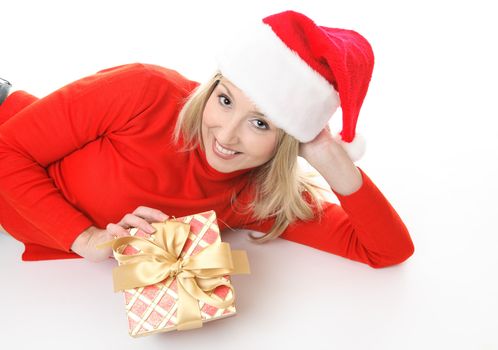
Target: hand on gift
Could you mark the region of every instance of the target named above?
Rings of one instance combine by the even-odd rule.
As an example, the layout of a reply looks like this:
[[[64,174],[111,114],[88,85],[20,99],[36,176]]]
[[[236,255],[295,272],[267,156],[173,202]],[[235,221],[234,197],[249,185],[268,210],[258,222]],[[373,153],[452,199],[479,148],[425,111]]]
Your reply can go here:
[[[153,233],[155,228],[149,223],[158,222],[162,222],[170,217],[158,209],[143,206],[139,206],[131,213],[126,214],[117,224],[109,223],[105,229],[100,229],[94,226],[91,226],[80,234],[73,243],[71,250],[86,259],[95,262],[103,261],[113,256],[111,247],[97,249],[97,245],[111,240],[118,237],[130,236],[128,228],[135,227],[149,233]]]

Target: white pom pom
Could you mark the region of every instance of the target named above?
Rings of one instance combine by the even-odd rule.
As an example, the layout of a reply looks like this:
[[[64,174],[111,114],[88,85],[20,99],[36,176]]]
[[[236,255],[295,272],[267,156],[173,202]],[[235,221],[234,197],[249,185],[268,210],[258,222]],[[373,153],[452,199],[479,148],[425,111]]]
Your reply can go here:
[[[366,150],[366,142],[364,137],[356,131],[354,138],[352,142],[344,142],[339,134],[334,135],[334,139],[341,145],[348,155],[353,162],[354,162],[362,158]]]

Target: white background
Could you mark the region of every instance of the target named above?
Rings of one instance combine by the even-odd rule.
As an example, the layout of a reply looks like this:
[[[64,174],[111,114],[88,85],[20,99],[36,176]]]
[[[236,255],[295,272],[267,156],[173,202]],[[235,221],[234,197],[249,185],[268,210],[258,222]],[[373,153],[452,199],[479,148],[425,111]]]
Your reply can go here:
[[[395,207],[412,235],[416,252],[406,263],[381,270],[281,239],[262,246],[251,245],[240,231],[221,236],[235,248],[247,250],[253,273],[233,277],[237,298],[237,316],[211,322],[194,331],[168,333],[135,339],[128,336],[122,294],[112,292],[111,272],[114,261],[94,264],[81,260],[32,262],[20,262],[22,245],[0,232],[0,331],[2,344],[16,348],[61,349],[102,349],[114,345],[126,349],[263,348],[279,345],[287,348],[352,349],[498,349],[498,285],[497,224],[498,131],[496,102],[498,70],[496,11],[491,8],[492,1],[266,1],[175,1],[1,1],[0,76],[37,96],[41,97],[73,80],[111,66],[134,62],[153,63],[176,69],[189,78],[203,82],[212,72],[215,45],[225,42],[232,27],[290,8],[305,13],[320,25],[358,30],[371,42],[377,60],[370,88],[356,128],[367,140],[367,153],[358,163]],[[331,121],[336,132],[341,126],[338,116]]]

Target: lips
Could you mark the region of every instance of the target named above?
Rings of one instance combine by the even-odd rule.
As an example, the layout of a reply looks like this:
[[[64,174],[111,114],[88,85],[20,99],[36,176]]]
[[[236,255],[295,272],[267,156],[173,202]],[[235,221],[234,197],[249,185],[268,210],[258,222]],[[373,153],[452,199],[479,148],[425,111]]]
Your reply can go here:
[[[241,152],[237,152],[233,154],[228,154],[220,152],[217,148],[216,145],[217,144],[223,148],[225,148],[219,144],[215,138],[214,141],[212,143],[212,149],[214,153],[215,154],[219,157],[226,160],[235,158]],[[227,150],[232,151],[234,150],[227,149]]]

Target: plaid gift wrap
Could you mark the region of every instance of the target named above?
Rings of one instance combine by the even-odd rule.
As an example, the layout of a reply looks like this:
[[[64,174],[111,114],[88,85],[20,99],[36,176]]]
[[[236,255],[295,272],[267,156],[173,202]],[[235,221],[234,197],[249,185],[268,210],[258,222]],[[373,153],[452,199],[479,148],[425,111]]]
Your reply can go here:
[[[179,299],[177,278],[171,276],[158,283],[131,289],[124,289],[124,294],[130,335],[136,337],[161,332],[168,332],[178,328],[178,320],[177,313],[179,305]],[[208,211],[203,213],[168,220],[182,222],[190,225],[190,232],[178,258],[185,258],[196,255],[210,245],[221,242],[219,229],[214,211]],[[235,302],[225,308],[219,308],[208,304],[201,300],[197,300],[199,307],[202,323],[235,315],[236,311]],[[224,301],[234,297],[232,290],[224,285],[219,285],[212,292],[206,293],[211,297],[220,301]],[[136,228],[130,228],[130,236],[141,237],[154,242],[155,236]],[[131,245],[127,245],[120,254],[133,255],[140,252]],[[231,284],[230,275],[224,275],[220,278],[227,284]],[[234,273],[250,273],[248,263],[244,271],[239,271]],[[237,251],[241,253],[245,255],[245,251]]]

